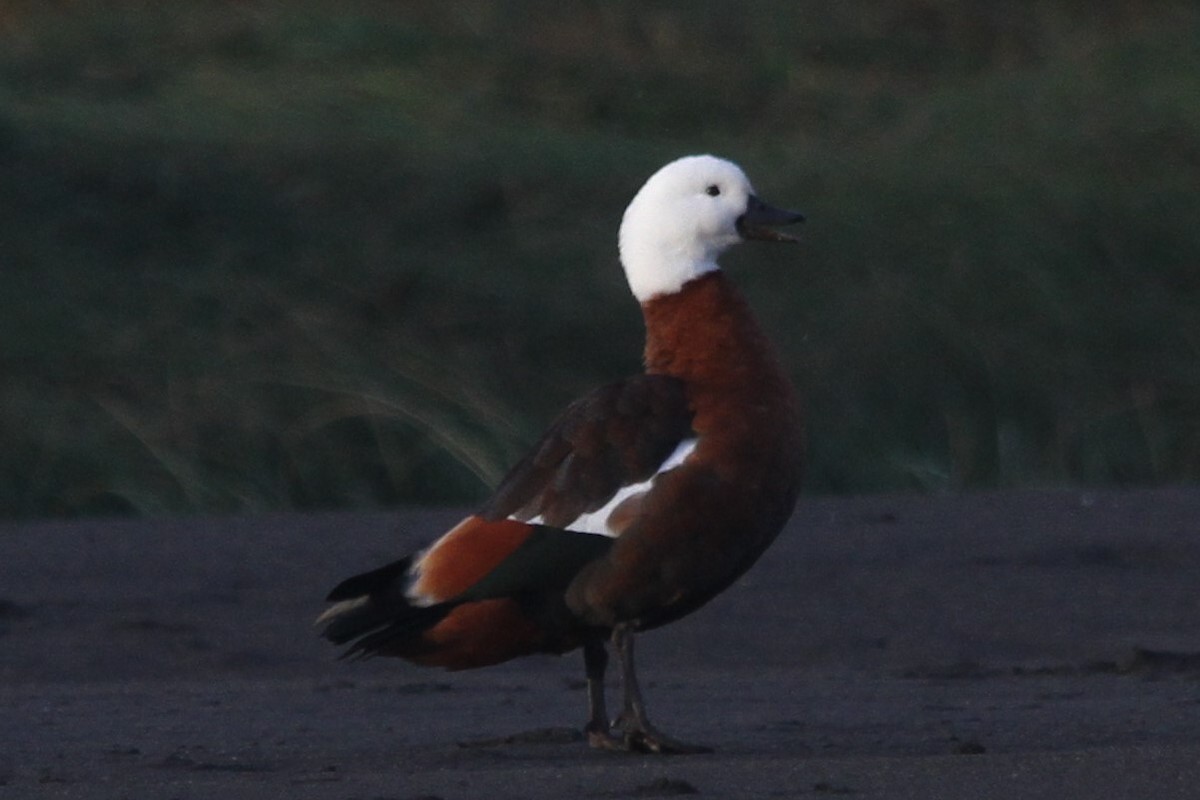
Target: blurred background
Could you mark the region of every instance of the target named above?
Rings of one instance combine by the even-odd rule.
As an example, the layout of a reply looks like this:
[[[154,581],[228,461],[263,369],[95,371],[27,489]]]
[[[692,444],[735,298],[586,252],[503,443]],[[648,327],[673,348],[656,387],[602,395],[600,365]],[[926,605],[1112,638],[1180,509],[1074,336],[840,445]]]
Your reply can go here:
[[[616,262],[616,229],[625,204],[655,168],[678,155],[711,151],[742,163],[765,199],[809,215],[800,247],[741,246],[724,261],[770,330],[808,403],[812,494],[1042,485],[1140,485],[1196,481],[1200,472],[1200,7],[1194,1],[904,0],[897,2],[349,2],[345,0],[118,2],[0,0],[0,517],[248,512],[477,502],[570,398],[640,368],[641,319]]]

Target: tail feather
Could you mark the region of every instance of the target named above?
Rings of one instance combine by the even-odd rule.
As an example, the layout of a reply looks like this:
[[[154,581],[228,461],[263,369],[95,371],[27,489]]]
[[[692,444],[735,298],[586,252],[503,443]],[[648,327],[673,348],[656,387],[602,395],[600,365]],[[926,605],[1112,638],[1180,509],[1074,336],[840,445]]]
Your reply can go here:
[[[409,606],[404,614],[391,616],[384,625],[376,625],[372,629],[354,634],[359,639],[339,657],[343,659],[362,660],[377,655],[415,655],[422,649],[418,643],[420,634],[438,625],[459,603],[441,603],[431,606]]]
[[[326,601],[334,602],[354,599],[366,595],[386,590],[408,573],[412,566],[413,554],[379,568],[348,578],[337,585],[326,597]]]
[[[454,604],[445,603],[428,606],[414,605],[406,595],[405,584],[412,556],[372,571],[352,577],[339,584],[329,594],[326,600],[335,603],[316,619],[315,624],[323,627],[321,635],[338,645],[360,639],[340,657],[345,658],[366,658],[378,651],[383,642],[394,644],[406,638],[414,638],[437,623],[448,614]]]

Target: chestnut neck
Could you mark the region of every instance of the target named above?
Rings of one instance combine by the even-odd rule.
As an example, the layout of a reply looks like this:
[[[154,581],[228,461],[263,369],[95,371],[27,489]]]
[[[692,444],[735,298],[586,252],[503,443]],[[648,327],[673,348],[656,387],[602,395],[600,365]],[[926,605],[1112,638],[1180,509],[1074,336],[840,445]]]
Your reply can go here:
[[[744,298],[719,270],[688,281],[678,292],[654,297],[642,304],[647,332],[644,360],[647,372],[674,376],[697,388],[713,388],[728,391],[736,387],[758,392],[775,391],[790,396],[791,388],[767,338],[760,328]]]

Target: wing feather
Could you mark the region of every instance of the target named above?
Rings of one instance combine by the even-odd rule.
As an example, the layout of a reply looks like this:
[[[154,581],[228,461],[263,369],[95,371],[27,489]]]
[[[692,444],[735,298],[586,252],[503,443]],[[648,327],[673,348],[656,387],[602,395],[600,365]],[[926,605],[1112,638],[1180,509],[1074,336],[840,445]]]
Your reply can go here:
[[[647,481],[683,441],[695,435],[691,426],[692,416],[682,382],[669,376],[652,374],[636,376],[602,387],[571,404],[550,427],[539,443],[509,472],[479,514],[490,519],[514,518],[566,529],[582,515],[603,508],[623,487]]]

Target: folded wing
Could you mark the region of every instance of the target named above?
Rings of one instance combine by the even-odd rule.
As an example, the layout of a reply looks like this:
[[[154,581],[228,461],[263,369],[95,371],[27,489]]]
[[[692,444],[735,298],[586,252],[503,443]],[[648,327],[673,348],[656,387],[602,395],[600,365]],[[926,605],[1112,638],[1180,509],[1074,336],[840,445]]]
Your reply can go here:
[[[526,457],[513,468],[481,510],[460,523],[427,548],[391,564],[341,582],[327,598],[335,604],[318,619],[325,636],[338,643],[353,643],[345,656],[389,655],[454,669],[483,666],[533,652],[563,652],[578,646],[583,629],[562,599],[567,586],[580,570],[607,553],[656,475],[677,465],[692,450],[691,416],[680,381],[662,375],[641,375],[600,388],[569,406]]]

